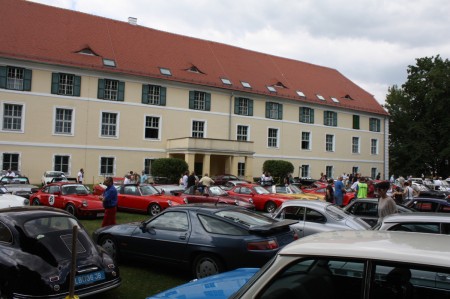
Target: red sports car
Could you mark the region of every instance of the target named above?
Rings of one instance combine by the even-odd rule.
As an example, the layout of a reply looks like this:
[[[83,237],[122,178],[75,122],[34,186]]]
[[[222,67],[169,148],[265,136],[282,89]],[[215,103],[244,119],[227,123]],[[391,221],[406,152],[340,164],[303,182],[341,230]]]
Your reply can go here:
[[[356,199],[356,194],[357,193],[353,192],[351,188],[346,188],[346,192],[344,195],[343,200],[343,204],[341,205],[345,206],[349,204],[355,197]],[[322,187],[324,188],[305,189],[301,189],[306,193],[307,193],[325,196],[326,192],[326,187]]]
[[[156,188],[148,184],[126,184],[128,185],[116,186],[118,193],[118,209],[131,212],[146,213],[152,216],[159,214],[163,210],[171,206],[177,205],[185,203],[181,197],[174,196],[160,193]]]
[[[187,203],[222,203],[234,205],[243,207],[249,209],[254,210],[255,206],[251,198],[245,198],[237,196],[233,196],[229,194],[219,186],[215,186],[198,188],[192,186],[179,195]]]
[[[96,195],[102,195],[106,187],[103,183],[102,183],[95,185],[93,188],[93,194]],[[115,187],[122,185],[124,181],[124,178],[122,177],[113,177],[113,183]]]
[[[90,191],[82,184],[66,182],[49,183],[43,187],[37,192],[30,195],[30,205],[43,205],[63,209],[77,217],[102,217],[104,214],[104,208],[102,202],[98,196],[90,194]]]
[[[237,196],[239,197],[252,199],[256,210],[263,211],[270,213],[274,212],[278,206],[280,206],[284,201],[293,199],[292,197],[278,194],[271,193],[266,189],[260,185],[252,184],[245,185],[239,185],[232,188],[227,192],[231,195]]]

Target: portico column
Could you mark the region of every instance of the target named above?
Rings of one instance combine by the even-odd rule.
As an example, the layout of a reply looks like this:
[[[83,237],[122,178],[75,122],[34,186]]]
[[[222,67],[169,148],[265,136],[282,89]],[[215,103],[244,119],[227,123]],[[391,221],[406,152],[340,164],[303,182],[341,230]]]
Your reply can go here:
[[[253,182],[253,177],[255,176],[253,173],[253,157],[251,156],[245,156],[245,179],[251,182]]]
[[[193,171],[194,171],[195,163],[195,154],[193,154],[187,153],[189,154],[185,154],[185,160],[188,165],[188,167],[189,173]]]
[[[211,155],[209,154],[204,154],[203,159],[203,171],[204,173],[208,173],[211,176],[210,164],[211,160]],[[203,175],[202,173],[201,175]]]

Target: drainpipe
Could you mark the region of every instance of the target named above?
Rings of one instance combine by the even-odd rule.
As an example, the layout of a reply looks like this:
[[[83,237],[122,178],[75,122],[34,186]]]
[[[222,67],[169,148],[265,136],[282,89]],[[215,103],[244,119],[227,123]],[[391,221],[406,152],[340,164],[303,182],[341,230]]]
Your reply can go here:
[[[233,100],[234,94],[235,93],[231,92],[230,97],[230,104],[229,102],[230,107],[229,112],[229,121],[228,136],[228,140],[231,140],[232,129],[231,124],[232,118],[233,104]]]

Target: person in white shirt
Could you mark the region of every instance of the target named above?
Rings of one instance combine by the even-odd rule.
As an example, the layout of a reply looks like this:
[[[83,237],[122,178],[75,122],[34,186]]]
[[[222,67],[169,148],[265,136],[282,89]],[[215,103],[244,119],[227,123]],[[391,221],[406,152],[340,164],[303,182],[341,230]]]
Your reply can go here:
[[[17,175],[10,169],[8,169],[5,176],[15,177]]]
[[[83,168],[81,168],[77,175],[77,182],[80,184],[82,184],[84,180],[84,172]]]

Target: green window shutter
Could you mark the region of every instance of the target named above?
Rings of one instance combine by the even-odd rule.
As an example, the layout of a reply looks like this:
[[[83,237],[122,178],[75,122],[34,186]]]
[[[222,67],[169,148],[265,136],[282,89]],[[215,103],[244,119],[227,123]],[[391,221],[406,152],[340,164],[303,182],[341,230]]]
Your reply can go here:
[[[51,93],[54,94],[58,94],[59,88],[59,77],[60,77],[59,73],[52,73],[52,78]]]
[[[337,126],[337,118],[338,116],[336,112],[334,112],[333,115],[333,126]]]
[[[314,123],[314,109],[310,109],[311,113],[311,115],[310,119],[311,119],[310,123]]]
[[[377,132],[380,132],[381,130],[381,122],[378,118],[376,121],[377,127]]]
[[[81,86],[81,76],[74,76],[74,80],[73,95],[76,96],[80,96]]]
[[[323,124],[326,125],[327,125],[327,119],[326,121],[327,117],[327,111],[324,111],[323,116]]]
[[[278,119],[281,120],[283,119],[283,106],[282,104],[278,104]]]
[[[98,89],[97,98],[100,99],[104,99],[104,94],[105,80],[103,79],[98,79]]]
[[[194,109],[194,103],[195,95],[195,91],[189,91],[189,109]]]
[[[353,129],[360,129],[360,119],[359,115],[353,115]]]
[[[6,88],[7,76],[7,67],[5,66],[0,66],[0,88]]]
[[[300,107],[299,108],[299,122],[302,122],[302,109],[304,108]]]
[[[166,106],[166,94],[167,92],[166,87],[160,87],[160,106]]]
[[[31,91],[31,84],[32,74],[32,70],[28,69],[24,69],[24,77],[23,90],[26,91]]]
[[[141,102],[145,104],[148,104],[149,100],[148,102],[148,98],[149,86],[147,84],[143,84],[142,87],[142,95]]]
[[[266,107],[266,111],[265,115],[267,119],[268,118],[270,117],[270,103],[268,102],[265,103]]]
[[[237,97],[235,98],[234,107],[234,114],[239,114],[239,109],[240,99],[242,99]]]
[[[206,111],[210,111],[211,109],[211,95],[210,93],[206,93],[205,96],[205,109]]]
[[[125,84],[125,82],[119,81],[118,84],[118,96],[117,100],[120,101],[124,101]]]
[[[253,100],[248,100],[248,106],[249,104],[248,111],[248,116],[253,116]]]

